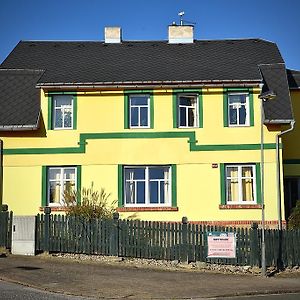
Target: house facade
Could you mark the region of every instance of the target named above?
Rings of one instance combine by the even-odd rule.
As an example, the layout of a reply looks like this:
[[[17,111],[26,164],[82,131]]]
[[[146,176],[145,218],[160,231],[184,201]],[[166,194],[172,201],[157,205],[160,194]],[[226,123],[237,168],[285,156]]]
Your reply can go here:
[[[20,42],[1,65],[0,72],[1,125],[3,185],[2,200],[17,215],[36,214],[49,205],[54,213],[65,211],[63,197],[64,191],[79,190],[92,185],[97,190],[104,188],[110,194],[111,201],[116,200],[121,217],[127,217],[133,214],[138,218],[146,220],[180,221],[184,215],[191,221],[205,224],[246,225],[261,221],[262,195],[264,199],[267,226],[275,228],[278,224],[278,212],[284,216],[283,172],[290,168],[289,161],[283,160],[281,138],[276,152],[276,137],[294,121],[285,66],[276,44],[258,39],[212,41],[194,41],[192,26],[169,26],[169,41],[130,42],[122,41],[119,28],[107,28],[104,42]],[[261,99],[263,94],[271,91],[276,93],[275,99],[266,101]],[[291,95],[297,100],[300,92],[296,91]],[[286,158],[295,159],[292,154],[287,154]],[[281,189],[276,189],[279,181]],[[281,200],[278,204],[278,192]]]

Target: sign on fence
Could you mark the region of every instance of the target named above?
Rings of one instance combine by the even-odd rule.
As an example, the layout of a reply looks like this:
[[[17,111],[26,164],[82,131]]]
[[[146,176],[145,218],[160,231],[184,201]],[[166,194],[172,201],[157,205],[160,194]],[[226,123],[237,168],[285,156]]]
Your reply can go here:
[[[208,232],[207,237],[208,251],[207,258],[236,258],[236,237],[235,233],[229,232]]]

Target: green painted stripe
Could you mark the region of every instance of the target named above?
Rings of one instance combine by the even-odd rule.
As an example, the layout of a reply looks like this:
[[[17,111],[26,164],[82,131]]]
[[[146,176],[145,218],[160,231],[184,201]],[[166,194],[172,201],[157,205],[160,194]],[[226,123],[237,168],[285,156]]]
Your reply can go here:
[[[73,91],[50,91],[45,94],[52,95],[76,95],[77,93]]]
[[[255,166],[256,164],[256,194],[257,204],[261,204],[261,170],[260,163],[256,163]]]
[[[129,96],[126,94],[124,94],[124,129],[129,129]]]
[[[172,207],[177,207],[177,166],[174,164],[172,164],[171,167],[171,184],[172,192],[171,190],[172,196],[172,200],[171,198],[172,203]]]
[[[77,128],[77,97],[75,94],[73,97],[73,129],[76,130]]]
[[[79,164],[79,166],[77,166],[77,179],[76,177],[77,183],[76,181],[77,187],[77,204],[80,204],[81,202],[81,184],[82,172],[82,168]]]
[[[253,93],[253,89],[249,89],[249,106],[250,122],[250,126],[254,126],[254,108]]]
[[[124,132],[114,133],[86,133],[80,134],[80,140],[78,147],[52,148],[26,148],[4,149],[3,152],[4,155],[15,155],[38,154],[53,154],[86,153],[86,141],[92,139],[143,139],[184,138],[188,139],[189,146],[191,151],[219,151],[242,150],[260,150],[260,144],[234,144],[212,145],[196,145],[196,135],[194,131],[181,131],[179,132],[130,132],[122,133]],[[264,143],[264,149],[268,150],[277,148],[275,143]]]
[[[203,90],[199,91],[198,96],[198,109],[199,117],[198,115],[199,128],[203,128],[203,100],[202,91]]]
[[[178,94],[174,93],[172,95],[172,104],[173,120],[173,128],[177,128],[178,126],[177,113],[178,115],[177,108],[177,95]]]
[[[53,126],[52,125],[53,112],[52,103],[52,97],[50,96],[48,96],[48,125],[47,123],[48,127],[48,128],[46,129],[51,130]]]
[[[224,89],[223,92],[223,125],[224,127],[228,127],[228,100],[227,89]]]
[[[221,198],[221,204],[224,205],[226,204],[226,189],[225,172],[225,165],[224,163],[220,163],[220,182]]]
[[[150,94],[150,109],[149,107],[150,111],[150,128],[153,129],[154,127],[154,99],[152,91]]]
[[[47,205],[47,168],[46,166],[42,166],[42,187],[41,202],[41,206],[44,207]]]
[[[123,167],[122,165],[118,165],[118,207],[122,207],[124,206],[123,187]]]

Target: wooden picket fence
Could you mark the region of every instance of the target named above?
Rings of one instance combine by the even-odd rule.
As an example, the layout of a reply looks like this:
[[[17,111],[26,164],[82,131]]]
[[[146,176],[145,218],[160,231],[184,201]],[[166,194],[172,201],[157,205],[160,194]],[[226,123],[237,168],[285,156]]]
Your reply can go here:
[[[4,211],[0,211],[0,247],[3,247],[7,249],[11,249],[12,233],[12,223],[13,213],[6,210],[2,210]]]
[[[226,264],[261,266],[261,231],[257,227],[249,228],[240,228],[209,226],[188,223],[183,217],[183,223],[175,223],[132,220],[121,220],[116,217],[111,220],[103,220],[99,219],[87,220],[77,217],[71,217],[60,215],[45,214],[37,216],[36,222],[37,228],[36,251],[91,254],[166,260],[178,260],[186,262],[197,261]],[[278,230],[265,230],[266,248],[266,260],[268,266],[277,265],[280,256],[284,266],[291,266],[300,265],[300,231],[282,231],[280,235]],[[236,236],[236,258],[218,259],[207,258],[207,234],[214,231],[223,232],[234,232]]]

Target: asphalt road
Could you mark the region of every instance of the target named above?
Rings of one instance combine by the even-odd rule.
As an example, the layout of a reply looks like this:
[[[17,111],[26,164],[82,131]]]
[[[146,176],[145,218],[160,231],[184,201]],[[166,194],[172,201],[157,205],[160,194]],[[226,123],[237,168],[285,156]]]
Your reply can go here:
[[[0,299],[3,300],[69,300],[73,299],[74,300],[83,300],[90,299],[92,298],[87,298],[72,296],[67,296],[59,294],[52,293],[35,289],[18,284],[14,283],[6,282],[0,280]]]
[[[97,299],[95,298],[87,298],[75,296],[70,296],[43,291],[36,289],[24,286],[19,284],[2,281],[0,279],[0,299],[3,300],[86,300]],[[201,299],[232,300],[282,300],[296,300],[300,299],[300,294],[279,294],[274,295],[258,295],[252,296],[217,298],[193,298],[196,299]],[[193,299],[192,297],[188,299]]]

